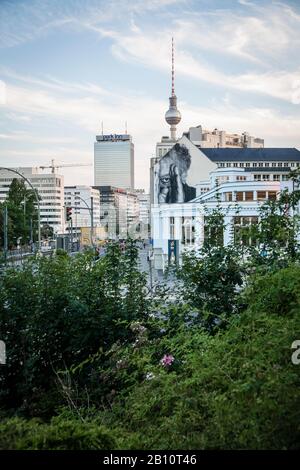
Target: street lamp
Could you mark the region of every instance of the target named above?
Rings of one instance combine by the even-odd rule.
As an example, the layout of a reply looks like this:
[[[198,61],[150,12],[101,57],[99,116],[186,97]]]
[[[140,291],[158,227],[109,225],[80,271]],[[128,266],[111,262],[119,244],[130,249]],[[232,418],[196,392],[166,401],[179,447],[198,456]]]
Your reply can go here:
[[[4,167],[0,167],[0,170],[3,170],[15,173],[16,174],[26,181],[33,191],[35,195],[36,200],[38,207],[38,253],[40,253],[41,245],[41,233],[40,214],[40,205],[39,198],[37,190],[33,187],[32,183],[22,174],[18,171],[14,169]]]

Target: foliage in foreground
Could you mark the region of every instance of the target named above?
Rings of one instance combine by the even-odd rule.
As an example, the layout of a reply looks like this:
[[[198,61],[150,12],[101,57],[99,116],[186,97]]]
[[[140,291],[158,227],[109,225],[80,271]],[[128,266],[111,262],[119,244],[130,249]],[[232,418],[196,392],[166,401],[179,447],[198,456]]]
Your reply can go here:
[[[37,259],[25,265],[22,270],[7,269],[0,278],[0,336],[6,341],[9,358],[7,365],[0,371],[0,407],[3,420],[0,426],[0,449],[102,449],[106,448],[179,449],[274,449],[297,448],[300,444],[300,389],[299,368],[291,363],[291,343],[300,337],[300,268],[291,255],[285,258],[286,268],[252,270],[252,275],[247,277],[247,288],[241,286],[244,276],[237,252],[232,247],[204,246],[202,257],[187,257],[181,276],[181,282],[186,289],[187,297],[175,283],[169,300],[160,295],[149,296],[144,276],[138,271],[137,250],[134,243],[128,242],[126,253],[122,254],[117,244],[110,244],[105,257],[96,262],[90,254],[71,258],[62,253],[52,259]]]
[[[212,335],[198,326],[187,325],[181,318],[180,307],[171,313],[177,317],[177,324],[166,318],[160,321],[161,333],[154,336],[152,330],[136,322],[131,329],[135,335],[131,342],[112,349],[110,354],[109,382],[123,384],[115,399],[109,407],[94,409],[88,419],[88,402],[80,409],[73,409],[73,417],[62,415],[46,424],[12,418],[0,427],[0,448],[7,448],[7,436],[10,435],[11,448],[105,448],[136,449],[289,449],[298,448],[300,443],[300,379],[299,370],[291,361],[291,343],[300,336],[300,266],[292,265],[275,273],[256,277],[243,295],[247,308],[243,313],[229,318],[227,327]],[[160,360],[164,353],[173,358],[170,365],[164,365]],[[80,422],[78,415],[82,414],[85,423]]]
[[[262,296],[259,301],[253,303],[240,319],[232,319],[228,329],[212,337],[196,329],[189,332],[182,330],[181,334],[167,341],[168,350],[180,361],[181,365],[177,370],[168,372],[152,369],[153,377],[137,387],[126,401],[125,411],[120,422],[127,423],[128,436],[124,441],[123,446],[166,449],[179,448],[217,449],[296,448],[300,443],[300,400],[299,393],[300,381],[299,370],[291,362],[291,344],[300,334],[299,309],[299,296],[291,311],[279,312],[273,302],[273,311],[261,310]],[[137,429],[141,432],[131,432]]]
[[[62,415],[58,417],[53,418],[49,424],[43,423],[38,419],[26,420],[17,417],[5,420],[0,424],[0,450],[90,450],[100,450],[111,449],[115,447],[115,440],[111,433],[103,426],[97,422],[81,422],[80,420]]]
[[[144,275],[138,271],[136,248],[134,242],[128,242],[128,249],[123,256],[117,244],[111,244],[108,249],[108,255],[96,262],[92,255],[81,255],[75,258],[59,255],[52,259],[38,258],[28,263],[21,269],[7,269],[0,278],[0,337],[5,342],[9,357],[5,369],[0,370],[0,407],[7,409],[18,409],[32,416],[51,415],[61,401],[61,392],[57,386],[57,382],[61,383],[60,372],[75,367],[91,357],[103,356],[116,341],[125,342],[132,337],[132,332],[128,326],[137,318],[143,318],[149,309]],[[96,381],[90,367],[86,367],[77,386],[80,389]],[[103,399],[107,390],[107,385],[103,383],[103,387],[92,387],[99,400]]]

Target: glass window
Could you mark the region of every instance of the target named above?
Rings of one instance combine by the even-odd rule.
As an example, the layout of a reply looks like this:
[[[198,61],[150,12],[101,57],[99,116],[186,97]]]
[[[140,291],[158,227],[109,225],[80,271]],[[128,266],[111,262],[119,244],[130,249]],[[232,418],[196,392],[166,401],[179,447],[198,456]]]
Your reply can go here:
[[[175,236],[175,219],[174,217],[170,217],[170,239],[173,240]]]
[[[253,192],[251,191],[246,191],[245,194],[245,200],[248,201],[253,201]]]
[[[276,191],[269,191],[268,194],[268,199],[271,200],[276,200]]]
[[[260,200],[265,200],[266,198],[266,191],[257,191],[257,199]]]
[[[234,236],[234,244],[241,244],[247,246],[255,245],[257,244],[255,227],[258,223],[258,216],[236,216],[233,218]]]
[[[243,192],[236,192],[236,201],[243,201]]]
[[[195,234],[194,217],[186,216],[187,217],[182,217],[181,222],[182,220],[182,238],[181,240],[183,244],[187,243],[191,244],[195,242]]]

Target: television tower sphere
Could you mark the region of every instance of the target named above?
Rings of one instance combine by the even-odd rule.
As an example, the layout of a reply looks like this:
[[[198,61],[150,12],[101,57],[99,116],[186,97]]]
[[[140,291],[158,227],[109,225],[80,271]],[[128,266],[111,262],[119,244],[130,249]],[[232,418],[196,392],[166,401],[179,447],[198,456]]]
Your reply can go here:
[[[176,96],[172,96],[168,99],[170,100],[170,104],[169,108],[166,112],[165,115],[165,119],[168,124],[172,126],[174,125],[176,126],[181,120],[181,114],[179,110],[177,108],[177,100]]]

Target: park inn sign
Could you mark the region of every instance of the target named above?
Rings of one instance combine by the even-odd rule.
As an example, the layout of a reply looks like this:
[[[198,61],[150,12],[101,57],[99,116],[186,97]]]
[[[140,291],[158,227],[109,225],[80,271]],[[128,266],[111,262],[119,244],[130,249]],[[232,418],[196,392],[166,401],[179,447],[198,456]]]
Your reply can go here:
[[[97,135],[96,138],[97,141],[125,141],[130,140],[130,135],[126,134],[111,134],[107,135]]]

